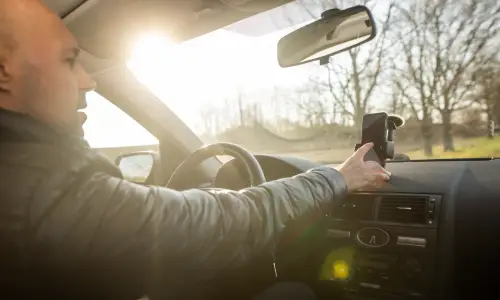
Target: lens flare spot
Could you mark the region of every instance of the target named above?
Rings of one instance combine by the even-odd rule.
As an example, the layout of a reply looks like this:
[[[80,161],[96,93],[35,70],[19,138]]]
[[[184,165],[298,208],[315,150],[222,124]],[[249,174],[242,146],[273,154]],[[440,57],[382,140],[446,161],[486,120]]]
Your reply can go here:
[[[341,280],[345,280],[349,278],[349,274],[350,274],[349,270],[349,266],[345,261],[341,260],[338,260],[333,263],[332,268],[332,272],[334,280],[335,279]]]

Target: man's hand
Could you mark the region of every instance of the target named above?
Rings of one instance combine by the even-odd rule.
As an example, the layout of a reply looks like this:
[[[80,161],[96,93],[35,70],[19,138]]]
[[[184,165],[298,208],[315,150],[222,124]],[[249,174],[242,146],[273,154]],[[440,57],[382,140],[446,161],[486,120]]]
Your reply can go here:
[[[345,177],[349,192],[357,191],[357,190],[365,188],[381,187],[385,182],[389,180],[391,174],[377,163],[372,161],[365,162],[364,159],[365,155],[373,148],[373,143],[367,143],[361,147],[349,158],[342,164],[335,168]]]

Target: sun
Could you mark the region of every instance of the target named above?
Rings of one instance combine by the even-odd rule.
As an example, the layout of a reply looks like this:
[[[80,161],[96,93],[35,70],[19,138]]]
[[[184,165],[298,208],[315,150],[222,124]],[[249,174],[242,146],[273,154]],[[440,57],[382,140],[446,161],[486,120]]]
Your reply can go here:
[[[130,61],[152,62],[154,60],[168,56],[169,52],[173,52],[178,45],[170,40],[168,37],[163,34],[152,32],[142,35],[133,43],[133,47],[131,53],[129,57]]]
[[[184,79],[189,68],[183,63],[185,60],[185,51],[182,44],[173,42],[166,36],[162,34],[152,32],[141,36],[135,41],[134,46],[131,51],[127,65],[139,81],[149,88],[154,94],[167,103],[172,99],[178,100],[182,98]]]

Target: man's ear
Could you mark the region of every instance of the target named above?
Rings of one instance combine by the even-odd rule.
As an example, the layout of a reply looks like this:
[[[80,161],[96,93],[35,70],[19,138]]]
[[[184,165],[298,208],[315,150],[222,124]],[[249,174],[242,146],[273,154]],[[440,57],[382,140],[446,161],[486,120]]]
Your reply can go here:
[[[10,74],[9,69],[6,63],[6,60],[0,55],[0,92],[10,92],[11,79],[12,79]]]

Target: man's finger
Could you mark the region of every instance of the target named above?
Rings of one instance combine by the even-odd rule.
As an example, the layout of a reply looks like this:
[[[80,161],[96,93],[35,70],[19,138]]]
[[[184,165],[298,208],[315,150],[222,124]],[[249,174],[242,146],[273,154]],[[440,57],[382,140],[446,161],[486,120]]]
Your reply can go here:
[[[374,144],[372,143],[367,143],[363,145],[354,153],[353,157],[361,159],[363,159],[368,152],[373,148]]]
[[[381,174],[381,178],[385,181],[389,181],[390,179],[390,175],[386,174]]]
[[[373,187],[380,188],[386,184],[389,180],[390,178],[388,175],[384,174],[374,174],[370,181],[370,185]]]
[[[386,176],[391,176],[391,173],[387,170],[384,168],[380,166],[379,170],[381,171],[379,172]]]
[[[388,181],[390,178],[390,176],[386,174],[382,173],[374,173],[369,176],[369,181],[372,182],[377,182]]]
[[[389,176],[391,176],[391,173],[376,162],[372,161],[368,161],[364,163],[369,166],[374,170],[379,171],[381,173],[385,174]]]

